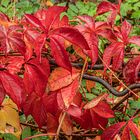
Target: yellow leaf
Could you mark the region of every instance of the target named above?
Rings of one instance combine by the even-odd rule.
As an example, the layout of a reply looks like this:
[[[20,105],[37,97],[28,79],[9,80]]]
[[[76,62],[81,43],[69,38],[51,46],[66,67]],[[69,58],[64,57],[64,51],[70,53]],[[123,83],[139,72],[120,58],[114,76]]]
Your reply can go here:
[[[2,103],[2,106],[0,110],[0,132],[3,133],[12,133],[19,138],[21,133],[21,131],[19,117],[17,109],[17,106],[11,101],[13,100],[7,99]]]

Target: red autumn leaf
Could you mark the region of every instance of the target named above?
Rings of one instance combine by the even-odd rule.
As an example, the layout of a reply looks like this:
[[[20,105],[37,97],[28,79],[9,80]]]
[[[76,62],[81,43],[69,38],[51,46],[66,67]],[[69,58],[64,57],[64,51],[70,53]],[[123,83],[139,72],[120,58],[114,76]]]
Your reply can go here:
[[[46,98],[43,98],[43,101],[45,105],[45,107],[47,111],[48,112],[55,116],[57,114],[59,114],[60,110],[61,112],[63,108],[64,110],[64,104],[61,94],[59,94],[56,92],[51,92],[50,95],[46,96]]]
[[[133,36],[131,37],[130,37],[128,41],[129,41],[129,43],[135,44],[139,46],[140,46],[140,36]]]
[[[128,122],[128,126],[131,130],[135,136],[138,140],[140,139],[140,132],[138,128],[135,123],[134,124],[132,120],[131,120],[129,121]]]
[[[68,135],[72,134],[72,127],[73,129],[72,121],[68,115],[66,115],[63,121],[62,126],[63,127],[61,127],[64,133]]]
[[[101,137],[102,140],[112,140],[116,135],[117,134],[119,133],[122,128],[126,123],[127,122],[119,122],[119,123],[112,125],[105,130],[104,131]]]
[[[2,85],[1,81],[0,83],[0,105],[1,105],[5,97],[6,92],[3,86]]]
[[[104,1],[100,3],[97,8],[97,15],[103,14],[107,12],[110,12],[111,13],[109,17],[108,16],[108,21],[112,24],[113,24],[116,18],[117,14],[120,14],[121,1],[120,0],[118,4],[114,4],[110,2],[106,1]]]
[[[91,109],[87,109],[86,111],[85,109],[81,116],[80,118],[79,118],[75,116],[74,120],[81,125],[82,128],[87,129],[97,128],[100,129],[105,128],[108,122],[108,121],[107,119],[102,117],[97,114]]]
[[[91,92],[91,90],[94,86],[95,88],[95,82],[88,80],[86,80],[86,87],[89,92]]]
[[[67,111],[68,114],[74,117],[79,118],[82,114],[81,107],[80,109],[77,105],[73,104],[74,105],[70,105]]]
[[[7,95],[10,96],[11,99],[16,103],[19,108],[20,108],[23,100],[22,97],[23,99],[24,93],[23,83],[21,79],[21,78],[16,75],[13,75],[9,73],[6,71],[1,71],[0,74],[0,80],[4,89],[5,90]]]
[[[6,63],[8,63],[6,67],[8,71],[12,74],[18,74],[16,73],[20,72],[21,69],[23,64],[24,64],[24,60],[22,56],[21,57],[17,56],[19,57],[13,56],[15,57],[11,56],[13,57],[8,57],[8,62]]]
[[[139,56],[137,57],[132,59],[128,61],[126,65],[123,70],[123,75],[125,79],[125,81],[127,84],[131,84],[137,82],[139,82],[140,80],[139,75],[138,77],[138,73],[140,69],[140,57]]]
[[[64,46],[61,45],[63,44],[59,42],[56,38],[57,37],[51,37],[51,41],[50,42],[52,54],[57,64],[62,67],[70,71],[71,73],[72,68],[71,64],[69,60],[69,58],[65,49],[64,50]]]
[[[92,62],[92,66],[95,64],[98,58],[98,43],[97,36],[93,33],[91,33],[85,36],[85,37],[87,41],[90,48],[90,50],[85,51],[89,57],[90,57]]]
[[[68,108],[71,104],[72,103],[75,96],[78,90],[79,86],[79,80],[77,77],[71,84],[66,87],[59,89],[61,90],[57,92],[60,92],[61,95],[65,105],[65,108]]]
[[[132,27],[130,23],[125,20],[122,24],[121,29],[122,38],[124,42],[127,42],[130,32]]]
[[[55,27],[59,27],[59,22],[61,26],[62,21],[61,23],[60,18],[60,14],[65,11],[66,11],[67,8],[66,7],[58,6],[53,6],[47,9],[48,10],[43,9],[36,12],[35,15],[41,22],[45,28],[46,32],[47,32],[54,28]],[[65,21],[67,25],[67,20],[65,20]]]
[[[130,130],[128,126],[128,124],[123,130],[121,138],[121,140],[131,140],[130,134]]]
[[[28,14],[26,14],[24,15],[27,21],[32,25],[43,30],[44,32],[45,30],[45,28],[44,27],[38,18],[37,19],[34,15]]]
[[[117,9],[116,5],[111,3],[111,2],[104,1],[100,3],[97,8],[97,14],[100,14],[98,15],[103,14],[109,11],[113,11]]]
[[[12,25],[8,27],[7,28],[3,26],[0,26],[0,36],[1,48],[0,50],[4,51],[5,53],[9,53],[11,50],[18,51],[23,55],[25,55],[26,50],[24,41],[23,40],[23,33],[21,32],[22,28],[20,26],[16,25]]]
[[[51,133],[56,133],[59,123],[58,124],[58,119],[56,117],[49,113],[47,113],[47,120],[46,118],[47,126],[47,131]]]
[[[99,102],[106,98],[107,96],[107,94],[103,94],[95,98],[89,102],[84,106],[84,109],[89,109],[94,107],[99,104]]]
[[[46,125],[47,113],[47,111],[45,107],[46,107],[45,103],[46,102],[48,101],[46,99],[45,102],[43,102],[47,95],[43,94],[45,95],[40,97],[39,96],[38,97],[34,91],[33,93],[29,94],[24,104],[23,105],[24,114],[27,116],[31,114],[38,125],[39,127],[43,127],[41,126]]]
[[[75,79],[80,75],[79,70],[78,70],[74,68],[72,68],[72,73],[69,71],[63,68],[59,67],[60,68],[56,68],[51,74],[48,80],[48,90],[50,91],[54,91],[62,88],[67,86],[71,84],[74,79]]]
[[[105,49],[103,56],[104,66],[105,66],[104,70],[108,69],[106,68],[109,67],[111,60],[112,56],[113,58],[113,63],[112,67],[114,70],[118,70],[122,64],[124,56],[124,44],[120,42],[117,42],[113,43]]]
[[[89,49],[89,47],[86,40],[85,39],[81,33],[76,29],[72,27],[61,27],[56,29],[55,29],[51,32],[49,34],[50,38],[52,34],[53,35],[57,35],[60,36],[64,38],[75,45],[76,45],[83,49],[84,51],[84,49],[87,50]]]
[[[26,56],[25,54],[26,61],[30,59],[33,53],[33,48],[34,50],[34,51],[39,61],[41,62],[41,53],[42,49],[46,42],[46,34],[42,34],[37,31],[30,28],[27,28],[24,32],[24,40],[27,47],[26,52]]]
[[[37,56],[37,57],[41,63],[41,53],[42,49],[45,44],[46,40],[46,35],[44,34],[42,34],[38,36],[35,40],[35,52]]]
[[[94,111],[100,116],[104,118],[113,118],[114,116],[114,112],[112,111],[110,106],[108,105],[110,104],[105,103],[107,102],[101,101],[94,107],[93,106],[93,111]]]
[[[76,27],[83,35],[87,41],[87,42],[89,46],[90,50],[87,50],[85,51],[87,55],[91,58],[92,62],[92,64],[93,66],[96,62],[98,58],[98,37],[99,35],[104,37],[113,42],[116,41],[116,37],[115,36],[112,32],[112,31],[110,27],[107,23],[103,22],[96,22],[96,24],[93,18],[94,17],[86,16],[78,16],[78,18],[84,22],[85,22],[84,27],[82,23],[82,25],[77,25]]]
[[[43,57],[41,63],[37,60],[39,59],[33,59],[31,60],[27,63],[25,65],[24,80],[23,78],[24,82],[24,84],[27,92],[30,93],[34,91],[39,95],[40,95],[44,94],[46,87],[48,79],[50,73],[50,69],[48,60],[44,58]]]
[[[10,22],[8,21],[10,21],[9,17],[5,14],[1,12],[0,13],[0,21]]]

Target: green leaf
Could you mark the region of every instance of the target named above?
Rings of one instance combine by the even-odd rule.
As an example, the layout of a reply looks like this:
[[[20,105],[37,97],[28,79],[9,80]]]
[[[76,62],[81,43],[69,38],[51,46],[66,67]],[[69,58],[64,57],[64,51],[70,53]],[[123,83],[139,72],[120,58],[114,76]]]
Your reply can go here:
[[[30,136],[31,136],[31,128],[29,127],[25,127],[23,131],[22,132],[22,139],[26,138]]]
[[[139,19],[140,17],[140,10],[133,12],[131,18],[134,18]]]
[[[12,135],[14,134],[9,133],[5,133],[3,134],[4,140],[19,140],[15,137],[17,136]]]
[[[11,0],[2,0],[1,3],[2,6],[7,7],[10,1]]]

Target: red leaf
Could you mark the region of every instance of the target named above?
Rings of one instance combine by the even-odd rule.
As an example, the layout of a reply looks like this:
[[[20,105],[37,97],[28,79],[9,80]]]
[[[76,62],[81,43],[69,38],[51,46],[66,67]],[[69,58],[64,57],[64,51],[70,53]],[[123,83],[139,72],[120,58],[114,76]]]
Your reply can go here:
[[[89,102],[84,106],[84,109],[89,109],[94,107],[99,104],[99,102],[106,98],[107,96],[107,94],[103,94],[95,98]]]
[[[18,57],[20,56],[16,57],[16,56],[13,57],[14,56],[8,58],[8,65],[6,67],[8,71],[12,74],[18,74],[16,73],[20,72],[20,70],[23,64],[24,64],[24,60],[23,57]]]
[[[50,133],[56,133],[59,123],[58,125],[58,119],[56,117],[49,113],[47,113],[47,120],[46,118],[47,126],[47,131]]]
[[[122,43],[119,47],[118,45],[116,49],[114,48],[113,52],[114,52],[113,58],[113,62],[112,69],[114,70],[118,70],[121,66],[123,62],[124,54],[124,46]]]
[[[76,105],[70,105],[70,106],[67,111],[68,114],[74,117],[79,118],[82,114],[81,109]]]
[[[66,87],[60,89],[60,92],[63,100],[66,108],[68,108],[71,104],[72,103],[75,96],[78,90],[79,86],[79,80],[77,77],[71,84]]]
[[[80,124],[82,128],[86,129],[99,128],[97,129],[105,128],[105,127],[107,124],[108,120],[107,119],[102,117],[97,114],[91,109],[90,110],[88,109],[89,110],[84,110],[84,111],[80,118],[79,118],[75,116],[74,120]]]
[[[132,59],[128,61],[124,69],[123,70],[123,75],[125,79],[125,82],[129,84],[136,83],[134,82],[139,82],[140,81],[140,77],[139,79],[138,73],[140,69],[140,57],[139,56],[137,57]]]
[[[104,1],[100,3],[97,8],[97,14],[100,14],[98,15],[105,13],[109,11],[112,11],[117,9],[116,5],[113,4],[113,3],[105,1]]]
[[[55,59],[56,63],[60,66],[66,69],[71,72],[72,68],[71,64],[69,60],[69,58],[66,51],[65,50],[63,45],[62,47],[63,44],[59,42],[56,38],[52,37],[51,36],[51,41],[50,42],[52,54]]]
[[[5,14],[1,12],[0,15],[0,21],[8,21],[6,22],[10,21],[9,17]]]
[[[39,61],[41,62],[41,53],[42,49],[46,42],[46,34],[42,34],[36,30],[30,29],[32,28],[27,28],[24,32],[24,40],[26,44],[27,47],[26,52],[26,57],[25,55],[26,61],[30,59],[33,53],[33,48],[34,50],[36,55]]]
[[[86,23],[85,26],[85,28],[90,28],[90,29],[95,30],[95,22],[93,18],[93,17],[86,15],[82,15],[84,16],[78,16],[79,19]],[[88,29],[87,29],[87,30],[88,30]]]
[[[118,39],[116,37],[110,29],[103,29],[98,31],[97,30],[97,34],[107,39],[111,42],[114,42]]]
[[[112,111],[110,106],[108,106],[110,105],[103,101],[100,101],[93,109],[98,115],[104,118],[113,118],[114,116],[114,112]]]
[[[2,85],[1,81],[0,84],[0,105],[1,105],[5,97],[6,92]]]
[[[123,61],[124,55],[124,44],[120,42],[117,42],[113,43],[105,49],[103,56],[104,66],[104,70],[108,69],[106,68],[109,67],[111,60],[112,56],[113,58],[113,68],[114,70],[118,70],[120,67]]]
[[[133,37],[129,38],[129,43],[135,44],[139,46],[140,46],[140,36],[131,36]]]
[[[130,133],[130,131],[128,125],[124,128],[124,129],[122,133],[121,140],[131,140]]]
[[[47,95],[43,94],[45,95],[40,97],[36,95],[37,94],[33,92],[33,93],[28,95],[26,100],[24,104],[23,105],[24,112],[27,117],[30,113],[31,114],[38,125],[40,127],[41,127],[46,124],[47,115],[47,111],[45,107],[45,102],[47,102],[47,101],[46,99],[44,103],[43,101],[47,98],[45,96]]]
[[[51,74],[48,80],[48,90],[50,91],[54,91],[62,88],[67,86],[71,84],[74,80],[75,79],[80,75],[79,70],[78,70],[74,68],[72,69],[72,73],[67,70],[63,68],[59,67],[60,68],[56,68]]]
[[[70,42],[78,46],[83,49],[88,50],[89,50],[89,46],[88,46],[87,42],[81,33],[76,29],[72,27],[62,27],[55,29],[51,32],[50,31],[50,35],[49,33],[50,37],[53,35],[57,35],[62,37],[69,41]]]
[[[3,26],[0,26],[0,38],[1,46],[1,50],[7,52],[5,53],[9,53],[11,50],[18,51],[23,55],[25,55],[26,50],[24,41],[23,40],[23,35],[21,31],[22,31],[22,28],[20,26],[16,25],[12,25],[7,28]]]
[[[33,59],[28,62],[25,66],[24,80],[24,84],[27,92],[30,93],[34,91],[39,95],[40,95],[44,94],[46,87],[48,79],[50,72],[49,62],[45,58],[43,59],[42,57],[42,62],[40,63],[37,59]]]
[[[45,30],[45,28],[44,27],[38,18],[37,19],[34,15],[28,14],[26,14],[24,15],[28,22],[32,25],[38,28],[41,28],[44,32]]]
[[[24,92],[23,84],[21,79],[19,79],[21,78],[15,75],[13,75],[5,71],[1,71],[0,74],[0,79],[3,86],[6,92],[11,99],[16,103],[19,108],[21,107],[22,100],[23,100],[22,98],[24,94],[23,92]]]
[[[42,34],[36,38],[35,43],[35,52],[37,56],[37,57],[41,63],[41,53],[42,49],[45,44],[46,40],[46,35],[44,34]]]
[[[59,27],[59,22],[61,25],[60,20],[60,14],[65,11],[66,11],[67,8],[66,7],[58,6],[53,6],[51,7],[46,10],[42,9],[44,10],[40,10],[36,12],[35,16],[41,21],[44,26],[46,30],[46,32],[50,31],[53,27],[54,29],[54,25],[56,27]]]
[[[105,130],[104,131],[101,137],[102,139],[103,140],[112,140],[116,135],[117,134],[119,133],[121,129],[126,123],[124,122],[119,122],[119,123],[112,125]]]
[[[90,50],[85,51],[89,57],[90,57],[92,62],[92,66],[95,64],[98,58],[98,41],[97,36],[93,33],[91,33],[85,36],[85,37],[90,48]]]
[[[132,120],[131,119],[128,123],[128,126],[131,130],[135,136],[138,140],[140,139],[140,132],[138,128],[135,123],[134,124]]]
[[[71,135],[72,134],[72,130],[73,126],[72,121],[68,115],[66,115],[63,121],[62,126],[63,127],[61,127],[64,133],[68,135]]]
[[[132,27],[130,23],[125,20],[122,24],[121,28],[121,32],[123,39],[124,42],[127,42],[130,32]]]

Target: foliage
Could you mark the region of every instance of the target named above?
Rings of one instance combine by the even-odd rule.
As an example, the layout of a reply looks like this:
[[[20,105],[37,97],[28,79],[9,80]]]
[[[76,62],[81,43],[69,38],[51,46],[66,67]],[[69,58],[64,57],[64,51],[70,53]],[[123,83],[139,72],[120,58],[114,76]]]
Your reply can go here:
[[[134,44],[140,47],[140,36],[131,34],[132,24],[127,20],[122,18],[121,9],[122,2],[119,0],[117,4],[105,1],[98,4],[96,11],[82,11],[86,5],[81,2],[77,2],[75,6],[70,4],[69,9],[65,6],[53,6],[46,9],[30,9],[30,3],[35,3],[35,1],[21,1],[15,5],[20,17],[26,10],[29,11],[20,19],[15,18],[11,19],[4,13],[0,13],[0,102],[0,139],[8,140],[9,139],[22,139],[26,140],[31,139],[37,140],[50,139],[53,137],[63,139],[70,137],[78,136],[82,139],[85,139],[81,137],[86,135],[87,139],[96,138],[104,140],[110,140],[119,138],[123,140],[129,140],[133,137],[140,139],[139,115],[140,107],[139,93],[140,83],[139,73],[140,67],[140,59],[138,50],[131,53],[130,44]],[[119,97],[110,96],[109,92],[105,88],[108,89],[112,95],[114,91],[109,85],[109,83],[120,91],[114,94]],[[100,21],[98,16],[108,13],[105,21]],[[104,70],[95,70],[95,66],[103,63]],[[13,3],[6,1],[1,1],[5,8]],[[119,94],[126,88],[126,96]],[[131,59],[126,58],[128,53],[133,55]],[[116,20],[118,15],[121,19],[117,24]],[[77,23],[71,25],[71,19]],[[74,16],[70,11],[77,12]],[[139,55],[133,58],[135,52]],[[92,3],[88,3],[87,10],[89,5],[95,5]],[[98,82],[104,86],[103,88],[100,84],[95,83]],[[22,9],[22,5],[25,5],[24,9]],[[72,18],[77,15],[76,19]],[[80,65],[82,62],[82,70]],[[130,85],[128,88],[126,85]],[[29,13],[36,12],[33,14]],[[136,88],[133,92],[134,87]]]

